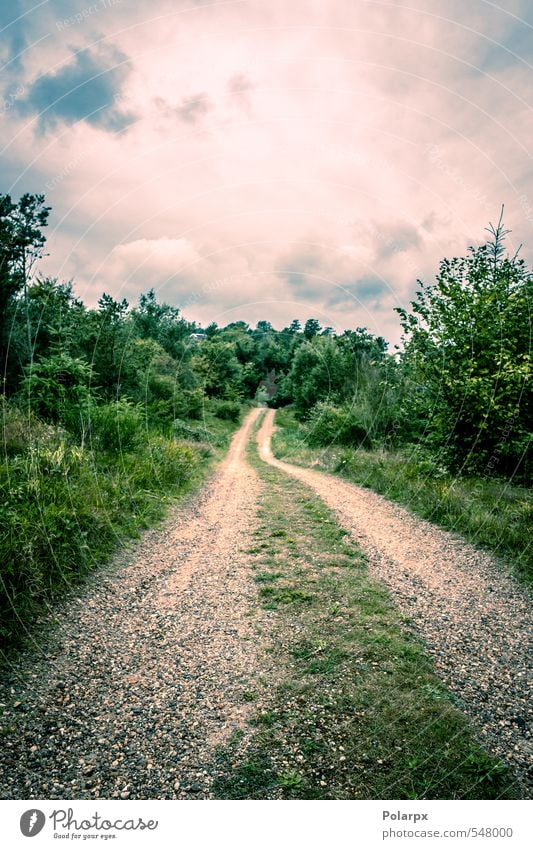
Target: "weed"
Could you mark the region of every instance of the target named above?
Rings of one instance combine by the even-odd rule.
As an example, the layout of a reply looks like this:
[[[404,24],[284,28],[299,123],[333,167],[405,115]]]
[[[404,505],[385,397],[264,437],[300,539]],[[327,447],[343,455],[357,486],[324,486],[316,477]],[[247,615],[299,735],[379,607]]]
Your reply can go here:
[[[255,576],[254,580],[258,583],[270,583],[275,581],[282,577],[283,577],[282,573],[276,572],[260,572]]]

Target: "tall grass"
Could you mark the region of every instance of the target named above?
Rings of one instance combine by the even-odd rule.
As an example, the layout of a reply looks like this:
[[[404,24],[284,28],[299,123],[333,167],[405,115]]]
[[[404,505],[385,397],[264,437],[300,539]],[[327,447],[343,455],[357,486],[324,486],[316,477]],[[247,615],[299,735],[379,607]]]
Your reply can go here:
[[[276,422],[278,429],[274,436],[273,446],[276,456],[303,465],[318,466],[328,472],[340,475],[360,485],[371,489],[408,507],[420,516],[445,528],[459,533],[471,542],[489,550],[511,566],[518,577],[527,582],[533,581],[533,570],[531,540],[533,506],[529,490],[503,479],[478,477],[461,477],[450,475],[435,455],[416,445],[393,451],[382,449],[369,450],[331,445],[321,449],[311,448],[308,444],[306,425],[298,424],[290,410],[282,410],[277,413]]]
[[[116,548],[162,517],[170,500],[185,493],[204,478],[221,449],[212,446],[226,444],[234,424],[210,416],[206,432],[213,437],[212,444],[167,436],[143,427],[137,411],[118,405],[117,410],[101,409],[95,418],[93,430],[83,444],[76,443],[66,431],[28,417],[15,407],[3,402],[3,448],[0,464],[0,645],[3,651],[24,640],[36,618],[53,602],[110,556]]]

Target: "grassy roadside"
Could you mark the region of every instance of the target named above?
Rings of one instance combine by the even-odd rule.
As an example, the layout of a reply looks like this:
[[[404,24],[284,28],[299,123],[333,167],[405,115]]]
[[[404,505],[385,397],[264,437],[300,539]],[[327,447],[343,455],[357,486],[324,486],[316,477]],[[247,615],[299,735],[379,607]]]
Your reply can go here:
[[[220,799],[381,799],[514,798],[518,793],[506,768],[487,755],[477,744],[468,723],[437,679],[419,641],[409,633],[385,590],[368,577],[364,555],[346,536],[322,501],[307,487],[259,460],[255,447],[250,447],[250,459],[265,484],[259,511],[260,523],[250,552],[259,605],[267,612],[271,659],[275,658],[274,671],[257,681],[257,689],[243,694],[243,700],[257,703],[250,735],[239,733],[219,755],[219,769],[213,792]]]
[[[512,566],[517,577],[528,584],[533,581],[531,534],[533,507],[530,492],[525,488],[508,484],[503,480],[479,478],[459,478],[451,476],[430,456],[414,449],[410,451],[357,450],[335,446],[323,449],[311,448],[304,441],[302,428],[289,410],[278,410],[276,417],[277,430],[273,438],[273,451],[277,457],[304,466],[315,466],[328,472],[338,474],[362,486],[367,487],[409,508],[418,515],[447,529],[459,533],[469,541],[490,551]]]
[[[188,435],[167,436],[144,427],[132,436],[130,443],[106,450],[96,446],[76,444],[66,431],[26,417],[15,408],[6,406],[3,410],[3,447],[0,464],[0,667],[11,659],[13,650],[31,642],[35,634],[46,626],[48,611],[87,576],[110,558],[116,550],[164,517],[169,506],[198,488],[224,453],[232,433],[240,423],[220,419],[207,411],[197,433],[190,426]]]

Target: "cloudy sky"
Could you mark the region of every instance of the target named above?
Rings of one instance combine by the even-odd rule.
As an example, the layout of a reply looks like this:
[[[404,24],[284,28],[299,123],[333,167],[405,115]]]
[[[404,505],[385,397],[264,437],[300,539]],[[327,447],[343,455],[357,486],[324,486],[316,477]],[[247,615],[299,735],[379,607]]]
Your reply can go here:
[[[484,239],[487,222],[496,220],[503,202],[513,250],[523,241],[526,260],[533,257],[533,176],[531,166],[533,83],[533,4],[528,0],[414,0],[382,2],[355,0],[121,0],[11,0],[0,4],[1,190],[16,199],[25,191],[45,193],[52,210],[43,273],[74,281],[77,294],[92,305],[103,291],[133,302],[148,288],[198,322],[269,319],[277,327],[312,316],[338,330],[362,325],[396,343],[401,333],[393,307],[409,303],[418,276],[431,281],[443,256],[457,255]]]

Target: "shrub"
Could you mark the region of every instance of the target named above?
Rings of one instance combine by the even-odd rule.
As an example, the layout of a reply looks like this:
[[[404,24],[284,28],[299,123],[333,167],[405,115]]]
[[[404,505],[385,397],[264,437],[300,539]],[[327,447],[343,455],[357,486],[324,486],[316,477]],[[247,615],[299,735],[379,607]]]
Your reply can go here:
[[[241,413],[241,406],[238,402],[232,401],[224,400],[212,403],[213,412],[216,417],[222,420],[230,421],[236,423],[239,421]]]
[[[199,418],[202,414],[205,401],[205,397],[201,389],[195,389],[177,390],[174,400],[175,410],[181,418],[188,417],[195,419]]]
[[[56,429],[42,422],[30,413],[24,412],[14,404],[7,401],[4,396],[0,396],[0,410],[2,437],[2,453],[9,457],[25,453],[36,440],[44,440],[55,433]]]
[[[194,476],[199,458],[198,452],[193,446],[160,436],[152,436],[142,453],[136,455],[132,466],[133,481],[136,487],[151,489],[156,488],[164,491],[178,487],[184,487]]]
[[[200,442],[209,442],[213,440],[213,435],[207,428],[200,426],[190,426],[187,422],[180,419],[175,419],[173,423],[173,429],[176,436],[183,439],[187,439]]]
[[[442,260],[434,285],[420,283],[410,311],[398,308],[405,337],[404,368],[416,390],[405,399],[412,419],[425,421],[425,439],[432,448],[445,449],[447,462],[451,470],[489,475],[521,475],[524,482],[529,482],[531,404],[528,386],[531,370],[531,304],[533,296],[533,274],[524,261],[505,252],[504,239],[507,233],[500,218],[498,225],[489,227],[492,237],[487,244],[469,250],[467,256]]]
[[[62,352],[51,354],[28,366],[25,371],[25,376],[21,385],[21,397],[28,406],[29,410],[41,417],[55,423],[59,423],[76,432],[83,431],[86,426],[91,401],[90,386],[92,378],[92,368],[83,360]]]
[[[91,416],[91,430],[94,446],[105,451],[130,451],[135,445],[142,426],[142,414],[139,408],[126,399],[122,399],[95,407],[94,407]]]
[[[206,464],[201,462],[202,449],[152,434],[139,449],[122,455],[122,462],[108,462],[113,455],[101,455],[78,446],[69,445],[60,429],[49,428],[45,440],[32,439],[21,453],[0,460],[0,502],[3,506],[0,518],[0,646],[7,647],[20,639],[50,602],[59,597],[107,558],[126,536],[135,536],[139,530],[162,516],[167,498],[185,490],[202,472]]]
[[[326,446],[335,443],[342,445],[370,445],[370,438],[360,415],[357,410],[346,407],[337,407],[321,401],[312,408],[307,420],[307,427],[306,440],[308,444],[314,447]]]

